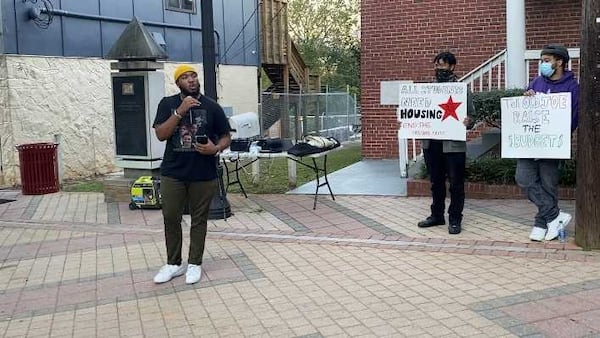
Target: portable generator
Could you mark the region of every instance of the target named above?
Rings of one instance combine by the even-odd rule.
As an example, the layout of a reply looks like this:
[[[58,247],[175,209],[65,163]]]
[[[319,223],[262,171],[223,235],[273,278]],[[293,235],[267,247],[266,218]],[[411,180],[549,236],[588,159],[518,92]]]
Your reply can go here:
[[[141,176],[131,185],[131,201],[129,204],[129,209],[132,210],[144,208],[148,208],[161,209],[160,180],[160,178],[151,176]]]

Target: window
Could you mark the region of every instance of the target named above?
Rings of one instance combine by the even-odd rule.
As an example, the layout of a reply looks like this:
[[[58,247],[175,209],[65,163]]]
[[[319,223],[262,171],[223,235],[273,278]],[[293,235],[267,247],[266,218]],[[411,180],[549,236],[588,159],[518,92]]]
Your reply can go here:
[[[166,9],[169,10],[184,12],[189,13],[196,13],[196,0],[166,0]]]

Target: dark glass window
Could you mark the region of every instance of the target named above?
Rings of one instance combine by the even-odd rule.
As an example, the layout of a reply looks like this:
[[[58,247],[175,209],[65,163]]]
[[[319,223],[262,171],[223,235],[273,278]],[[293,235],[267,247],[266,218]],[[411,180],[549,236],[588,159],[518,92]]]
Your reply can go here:
[[[182,4],[182,9],[190,11],[195,12],[195,1],[193,0],[181,0]]]
[[[196,0],[166,0],[165,2],[167,11],[168,10],[179,11],[189,13],[196,13]]]

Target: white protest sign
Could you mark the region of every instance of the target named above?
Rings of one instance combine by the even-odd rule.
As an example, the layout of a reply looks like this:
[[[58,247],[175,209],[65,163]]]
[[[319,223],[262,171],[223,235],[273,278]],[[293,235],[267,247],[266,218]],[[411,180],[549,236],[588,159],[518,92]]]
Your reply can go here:
[[[448,83],[431,83],[399,84],[399,102],[397,114],[400,127],[398,134],[400,138],[456,140],[466,141],[466,128],[463,122],[467,115],[467,87],[465,83],[450,82]]]
[[[399,80],[395,81],[380,81],[380,104],[385,105],[399,105],[399,100],[400,84],[412,83],[414,82],[407,80]],[[408,145],[406,139],[399,138],[398,141],[399,152],[399,156],[400,176],[404,178],[408,177],[408,165],[409,161],[408,154]]]
[[[395,81],[380,81],[380,105],[398,105],[399,101],[399,88],[401,84],[410,83],[414,82],[407,80],[399,80]]]
[[[533,96],[525,96],[501,98],[501,119],[502,123],[501,154],[503,158],[569,159],[571,155],[571,93],[541,94]]]

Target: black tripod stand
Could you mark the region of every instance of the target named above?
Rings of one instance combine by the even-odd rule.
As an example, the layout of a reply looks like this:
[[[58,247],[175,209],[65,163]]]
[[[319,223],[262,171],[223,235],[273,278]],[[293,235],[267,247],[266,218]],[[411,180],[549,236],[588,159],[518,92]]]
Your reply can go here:
[[[208,219],[223,219],[225,220],[232,215],[230,205],[227,199],[225,186],[223,180],[223,167],[219,160],[219,156],[216,156],[217,173],[218,187],[219,192],[213,198],[211,202]]]

